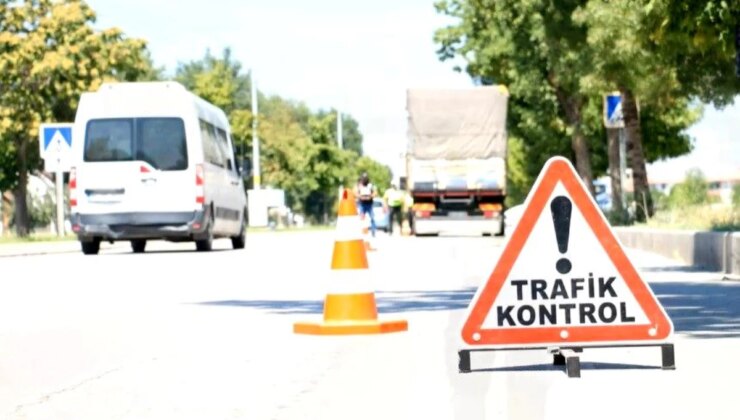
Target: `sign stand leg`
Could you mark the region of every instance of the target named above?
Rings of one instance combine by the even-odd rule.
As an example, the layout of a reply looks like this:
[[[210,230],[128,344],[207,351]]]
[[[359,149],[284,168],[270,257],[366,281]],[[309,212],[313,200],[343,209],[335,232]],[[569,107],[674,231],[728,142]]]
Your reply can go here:
[[[471,363],[470,350],[461,350],[458,352],[459,358],[459,365],[458,365],[460,373],[467,373],[471,372]]]
[[[60,165],[57,165],[57,170],[55,174],[56,190],[56,204],[57,226],[57,235],[62,238],[65,234],[64,217],[64,205],[63,182],[63,173],[61,169]]]
[[[568,378],[577,378],[581,377],[580,368],[580,360],[577,355],[573,354],[573,355],[565,357],[566,361],[566,370]]]
[[[566,360],[564,355],[560,353],[555,353],[553,356],[553,365],[558,366],[563,366],[566,364]]]
[[[662,364],[662,370],[676,370],[675,361],[674,345],[672,344],[661,344]]]

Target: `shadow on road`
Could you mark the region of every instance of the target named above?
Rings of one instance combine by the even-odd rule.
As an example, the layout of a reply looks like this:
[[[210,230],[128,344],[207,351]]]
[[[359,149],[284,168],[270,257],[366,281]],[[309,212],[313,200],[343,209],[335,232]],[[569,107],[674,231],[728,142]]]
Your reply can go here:
[[[740,283],[717,282],[707,283],[672,282],[656,282],[650,286],[666,310],[673,323],[676,332],[699,338],[717,338],[740,337]],[[475,292],[474,287],[459,290],[429,291],[407,291],[377,292],[378,311],[382,314],[459,310],[466,309]],[[263,310],[278,314],[321,314],[323,310],[323,301],[317,300],[223,300],[197,303],[203,305],[241,307]]]
[[[717,338],[740,337],[740,283],[716,282],[708,283],[660,282],[650,284],[651,288],[662,303],[673,323],[676,332],[700,338]]]
[[[438,291],[422,291],[378,292],[376,296],[378,310],[382,313],[393,313],[454,310],[467,308],[469,302],[475,293],[474,288],[460,290]],[[321,314],[323,310],[323,301],[307,300],[226,300],[222,301],[201,302],[198,304],[207,305],[243,307],[265,310],[278,314]]]

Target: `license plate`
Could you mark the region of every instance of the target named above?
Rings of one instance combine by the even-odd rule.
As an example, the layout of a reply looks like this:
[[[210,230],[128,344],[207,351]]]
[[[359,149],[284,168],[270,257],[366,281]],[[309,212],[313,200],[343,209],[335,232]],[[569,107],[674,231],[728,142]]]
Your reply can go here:
[[[122,195],[118,194],[94,194],[89,196],[88,201],[92,203],[103,203],[101,204],[110,203],[117,203],[122,201]]]
[[[451,211],[453,212],[448,212],[448,217],[456,219],[461,219],[469,217],[467,212],[459,211]]]

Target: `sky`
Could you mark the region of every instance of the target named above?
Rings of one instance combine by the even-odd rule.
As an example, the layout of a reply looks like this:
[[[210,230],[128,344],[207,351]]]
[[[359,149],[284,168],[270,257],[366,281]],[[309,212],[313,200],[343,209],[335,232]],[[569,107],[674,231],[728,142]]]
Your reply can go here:
[[[260,91],[303,102],[313,109],[339,108],[357,119],[364,138],[364,153],[390,166],[397,177],[401,169],[400,155],[405,148],[406,136],[405,94],[407,88],[456,88],[473,86],[470,77],[452,70],[456,63],[438,61],[433,35],[435,30],[451,22],[449,18],[438,14],[434,8],[434,0],[385,0],[363,1],[331,0],[213,0],[207,1],[197,0],[87,0],[98,16],[96,26],[100,28],[115,26],[121,28],[127,36],[146,39],[156,65],[164,67],[167,74],[173,75],[178,63],[201,59],[208,48],[217,56],[226,47],[231,48],[233,57],[241,62],[245,71],[253,70]],[[682,173],[695,165],[713,171],[740,170],[740,99],[735,105],[720,112],[708,108],[702,121],[689,131],[697,139],[691,156],[650,165],[649,175]]]

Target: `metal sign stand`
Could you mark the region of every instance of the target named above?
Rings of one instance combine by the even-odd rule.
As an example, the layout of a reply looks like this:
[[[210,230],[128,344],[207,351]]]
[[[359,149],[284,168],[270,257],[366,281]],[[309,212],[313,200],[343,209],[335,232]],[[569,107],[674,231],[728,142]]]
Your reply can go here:
[[[54,172],[55,176],[56,202],[56,229],[58,237],[63,237],[66,233],[64,223],[64,192],[63,188],[64,182],[64,172],[69,171],[69,163],[73,123],[45,123],[40,125],[39,134],[39,139],[40,155],[46,164],[46,171]],[[62,132],[67,132],[66,138]]]
[[[473,370],[471,363],[471,353],[476,352],[507,351],[538,350],[545,350],[553,356],[553,366],[565,366],[565,371],[568,377],[573,378],[577,378],[581,376],[580,372],[581,368],[579,355],[584,349],[607,348],[650,347],[661,347],[661,370],[676,370],[674,344],[672,343],[647,343],[645,344],[603,345],[569,346],[559,347],[529,347],[507,348],[488,348],[462,349],[458,351],[459,360],[458,367],[460,373],[469,373],[486,369],[479,369]]]
[[[60,162],[57,162],[57,170],[55,174],[56,192],[56,205],[57,227],[57,235],[62,238],[65,234],[64,217],[64,204],[63,181],[63,172],[61,171],[61,167]]]

